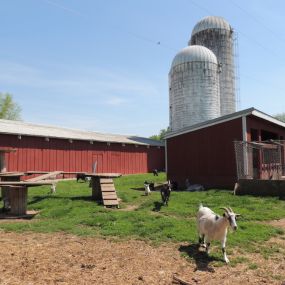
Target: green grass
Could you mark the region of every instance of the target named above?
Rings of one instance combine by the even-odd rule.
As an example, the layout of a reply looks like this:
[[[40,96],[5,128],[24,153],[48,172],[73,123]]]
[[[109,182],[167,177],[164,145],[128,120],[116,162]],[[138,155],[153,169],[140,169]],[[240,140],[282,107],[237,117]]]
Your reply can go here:
[[[283,234],[282,230],[260,222],[285,217],[285,202],[275,198],[265,198],[246,196],[233,196],[229,190],[212,190],[201,192],[172,192],[168,208],[160,204],[160,192],[154,192],[148,196],[144,196],[143,184],[145,180],[157,182],[165,181],[166,177],[163,173],[156,177],[150,174],[142,175],[129,175],[114,180],[118,194],[122,200],[120,209],[107,209],[90,199],[91,191],[87,183],[78,183],[74,181],[58,182],[56,194],[49,194],[49,187],[37,187],[29,189],[28,198],[28,209],[41,211],[31,222],[0,223],[1,230],[22,232],[26,231],[43,232],[56,232],[60,231],[80,235],[103,236],[141,239],[159,243],[166,241],[195,243],[197,238],[195,215],[200,202],[211,208],[218,213],[222,214],[220,207],[229,206],[236,212],[243,215],[238,222],[239,228],[235,233],[230,233],[228,237],[228,245],[243,248],[252,252],[259,250],[266,256],[276,249],[268,249],[268,252],[263,252],[259,244],[273,236]],[[135,210],[126,211],[131,205]],[[236,263],[242,262],[237,258]]]

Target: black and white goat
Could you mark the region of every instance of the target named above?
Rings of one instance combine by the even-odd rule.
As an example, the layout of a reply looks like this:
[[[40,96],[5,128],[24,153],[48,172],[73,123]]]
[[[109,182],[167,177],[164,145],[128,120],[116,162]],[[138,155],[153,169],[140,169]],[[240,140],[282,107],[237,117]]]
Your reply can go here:
[[[145,195],[148,195],[152,193],[150,192],[154,190],[154,183],[152,182],[145,181],[144,184],[145,191]]]
[[[76,179],[77,183],[79,180],[83,180],[85,183],[87,181],[87,177],[86,174],[82,173],[77,173],[76,175]]]
[[[163,204],[168,206],[168,203],[172,189],[173,186],[172,185],[171,181],[168,181],[166,186],[165,184],[161,189],[160,192],[161,192],[161,196]]]
[[[221,242],[223,255],[225,263],[229,263],[229,259],[227,257],[226,252],[226,248],[227,230],[230,226],[234,231],[238,229],[237,228],[236,217],[240,216],[239,214],[235,214],[231,208],[227,208],[223,207],[224,213],[222,217],[216,214],[210,209],[200,204],[200,206],[197,215],[197,222],[199,238],[199,242],[201,246],[206,247],[207,254],[209,253],[210,245],[211,241],[216,240],[222,241]]]

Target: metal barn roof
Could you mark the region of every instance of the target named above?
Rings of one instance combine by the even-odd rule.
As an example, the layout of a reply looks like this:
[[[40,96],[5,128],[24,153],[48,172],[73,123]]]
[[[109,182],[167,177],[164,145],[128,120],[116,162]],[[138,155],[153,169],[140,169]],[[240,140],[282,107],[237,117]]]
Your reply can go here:
[[[134,144],[141,145],[160,146],[164,146],[164,143],[154,140],[147,138],[129,135],[106,134],[89,131],[78,130],[59,127],[53,126],[39,125],[20,121],[4,120],[0,120],[0,134],[6,134],[28,136],[32,136],[50,138],[68,139],[77,140],[117,143]]]
[[[271,116],[252,107],[252,108],[247,109],[237,112],[233,113],[220,117],[200,123],[180,130],[175,132],[169,132],[165,135],[165,139],[177,136],[183,134],[195,131],[201,129],[205,128],[225,122],[250,115],[260,118],[277,125],[285,128],[285,122],[283,122]]]

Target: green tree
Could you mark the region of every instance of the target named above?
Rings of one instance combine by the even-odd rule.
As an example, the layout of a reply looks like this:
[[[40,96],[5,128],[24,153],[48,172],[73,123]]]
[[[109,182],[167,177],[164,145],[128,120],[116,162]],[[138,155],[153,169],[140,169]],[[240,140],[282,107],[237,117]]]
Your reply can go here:
[[[161,141],[163,140],[164,136],[169,130],[169,128],[165,129],[161,129],[158,135],[153,135],[149,137],[151,139]]]
[[[274,117],[279,120],[285,122],[285,111],[284,113],[280,113],[275,115]]]
[[[13,97],[11,94],[7,93],[0,93],[0,119],[15,120],[21,120],[21,109],[19,105],[15,102],[13,101]]]

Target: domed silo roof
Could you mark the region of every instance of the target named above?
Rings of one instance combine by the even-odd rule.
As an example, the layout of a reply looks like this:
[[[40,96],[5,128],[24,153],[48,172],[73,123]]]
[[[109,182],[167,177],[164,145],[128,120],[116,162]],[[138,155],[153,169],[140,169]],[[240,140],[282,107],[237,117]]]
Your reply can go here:
[[[208,16],[199,21],[194,27],[192,32],[192,36],[197,33],[204,30],[211,29],[222,29],[226,30],[231,31],[232,29],[230,25],[223,17],[217,16]]]
[[[218,63],[215,55],[212,51],[205,47],[197,45],[192,45],[194,46],[188,46],[184,48],[179,52],[177,53],[172,62],[171,68],[172,68],[177,65],[189,62],[210,62],[216,64]]]
[[[197,45],[185,47],[174,57],[169,74],[169,116],[170,128],[173,132],[195,124],[215,118],[220,116],[219,76],[217,59],[214,53],[206,47]]]

